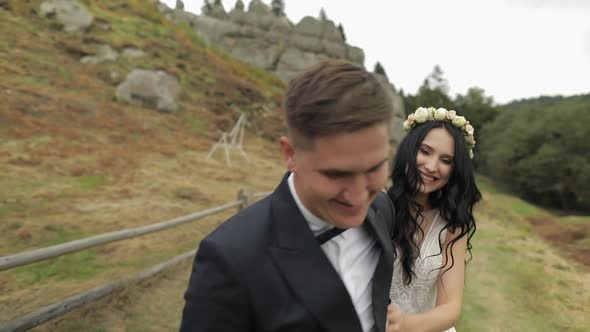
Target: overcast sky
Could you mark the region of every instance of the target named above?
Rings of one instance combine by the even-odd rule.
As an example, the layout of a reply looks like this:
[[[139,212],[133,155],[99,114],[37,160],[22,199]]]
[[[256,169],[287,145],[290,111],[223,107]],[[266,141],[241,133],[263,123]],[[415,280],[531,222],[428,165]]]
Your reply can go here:
[[[452,97],[457,93],[464,94],[470,86],[481,87],[500,104],[511,100],[542,95],[570,95],[590,92],[590,0],[361,0],[285,0],[287,17],[295,24],[306,15],[317,17],[321,8],[325,8],[328,18],[343,25],[348,43],[362,48],[365,53],[365,66],[372,70],[376,61],[381,62],[393,84],[407,93],[415,93],[422,82],[436,64],[441,66],[449,83]],[[203,0],[184,0],[186,10],[199,14]],[[234,7],[236,0],[223,0],[227,12]],[[176,0],[164,0],[170,7],[174,7]],[[249,0],[243,0],[247,8]],[[269,5],[271,0],[262,0]]]

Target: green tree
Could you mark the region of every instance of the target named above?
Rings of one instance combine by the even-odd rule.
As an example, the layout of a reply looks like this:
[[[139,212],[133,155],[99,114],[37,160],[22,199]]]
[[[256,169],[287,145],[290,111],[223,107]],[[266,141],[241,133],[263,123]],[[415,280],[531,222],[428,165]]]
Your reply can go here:
[[[426,77],[419,89],[415,99],[416,107],[442,107],[448,109],[455,109],[455,106],[448,94],[449,88],[447,79],[444,77],[444,73],[439,65],[435,65],[432,72]],[[416,108],[406,111],[412,113]]]
[[[377,61],[374,67],[374,73],[380,74],[386,77],[387,77],[387,75],[384,68],[379,61]]]
[[[343,26],[340,24],[338,24],[338,29],[341,35],[343,41],[346,41],[346,35],[345,35]]]
[[[272,10],[275,16],[282,17],[280,16],[285,16],[285,5],[283,0],[272,0],[271,5]]]
[[[467,118],[476,130],[475,137],[477,142],[474,153],[479,154],[480,148],[479,148],[483,140],[485,140],[485,136],[480,135],[484,127],[495,119],[498,114],[498,108],[494,106],[493,98],[485,95],[485,91],[483,89],[476,87],[470,87],[465,95],[457,95],[454,101],[456,111]],[[479,169],[480,160],[477,157],[474,161],[475,169]]]
[[[205,0],[201,9],[203,15],[207,15],[210,13],[211,13],[213,7],[210,1],[211,0]]]
[[[590,211],[590,138],[590,111],[590,95],[550,101],[537,99],[530,102],[514,104],[502,107],[496,119],[485,126],[481,133],[480,154],[475,158],[481,158],[482,170],[496,180],[503,182],[513,191],[539,204],[556,207],[568,210],[575,209]]]
[[[433,90],[437,90],[442,92],[448,96],[449,90],[448,80],[444,77],[444,73],[442,69],[439,65],[435,65],[432,72],[427,77],[425,81],[425,85],[427,85],[428,89]]]
[[[327,20],[327,16],[325,11],[324,8],[321,8],[319,16],[319,20],[322,21],[322,22]]]
[[[215,0],[214,2],[214,6],[223,6],[222,4],[222,0]]]
[[[237,0],[235,5],[235,9],[243,11],[245,6],[244,5],[243,1],[241,0]]]
[[[444,73],[439,65],[436,65],[431,73],[425,78],[416,95],[411,95],[409,94],[404,97],[404,102],[406,115],[414,112],[419,107],[442,107],[448,109],[456,109],[453,101],[448,94],[449,88],[447,79],[444,77]]]

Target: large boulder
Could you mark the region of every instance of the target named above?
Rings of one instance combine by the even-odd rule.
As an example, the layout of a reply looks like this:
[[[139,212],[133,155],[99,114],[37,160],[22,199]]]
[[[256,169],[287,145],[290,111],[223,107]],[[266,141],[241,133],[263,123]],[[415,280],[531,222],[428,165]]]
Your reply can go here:
[[[249,5],[248,8],[248,12],[251,13],[258,15],[272,15],[272,11],[270,7],[259,0],[252,0]]]
[[[44,17],[51,17],[53,16],[62,24],[65,31],[70,32],[82,31],[90,27],[94,19],[91,13],[87,10],[85,6],[74,0],[48,0],[41,3],[40,8],[40,15]]]
[[[320,62],[331,59],[327,55],[309,52],[305,52],[295,47],[288,47],[281,56],[277,65],[275,72],[274,72],[276,76],[287,82],[289,81],[306,69]]]
[[[117,100],[154,109],[165,112],[174,112],[178,109],[176,101],[181,91],[177,78],[163,71],[155,71],[135,69],[127,76],[126,80],[119,85],[116,90],[116,94]]]

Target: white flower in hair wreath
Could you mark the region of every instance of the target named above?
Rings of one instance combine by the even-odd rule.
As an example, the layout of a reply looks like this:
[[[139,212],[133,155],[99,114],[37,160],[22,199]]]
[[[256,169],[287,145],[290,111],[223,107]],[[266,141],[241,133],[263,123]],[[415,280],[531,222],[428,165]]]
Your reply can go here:
[[[433,106],[428,108],[420,107],[413,113],[408,115],[407,119],[403,124],[403,128],[408,132],[418,124],[422,124],[428,121],[446,121],[452,123],[453,125],[461,130],[465,138],[466,143],[469,148],[469,154],[470,158],[474,158],[473,149],[475,147],[474,130],[473,126],[462,116],[458,116],[454,110],[447,110],[444,108],[435,109]]]

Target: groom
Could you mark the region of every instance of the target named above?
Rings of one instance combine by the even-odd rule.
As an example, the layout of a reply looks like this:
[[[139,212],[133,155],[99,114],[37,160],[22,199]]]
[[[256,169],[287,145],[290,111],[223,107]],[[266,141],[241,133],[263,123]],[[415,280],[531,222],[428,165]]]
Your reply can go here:
[[[393,210],[391,204],[381,191],[388,177],[391,152],[390,138],[393,109],[390,92],[374,75],[363,68],[346,62],[321,62],[289,83],[284,101],[288,135],[279,139],[288,170],[282,181],[271,195],[229,219],[200,243],[185,297],[186,298],[180,331],[327,331],[350,332],[384,331],[393,261],[391,237]]]

